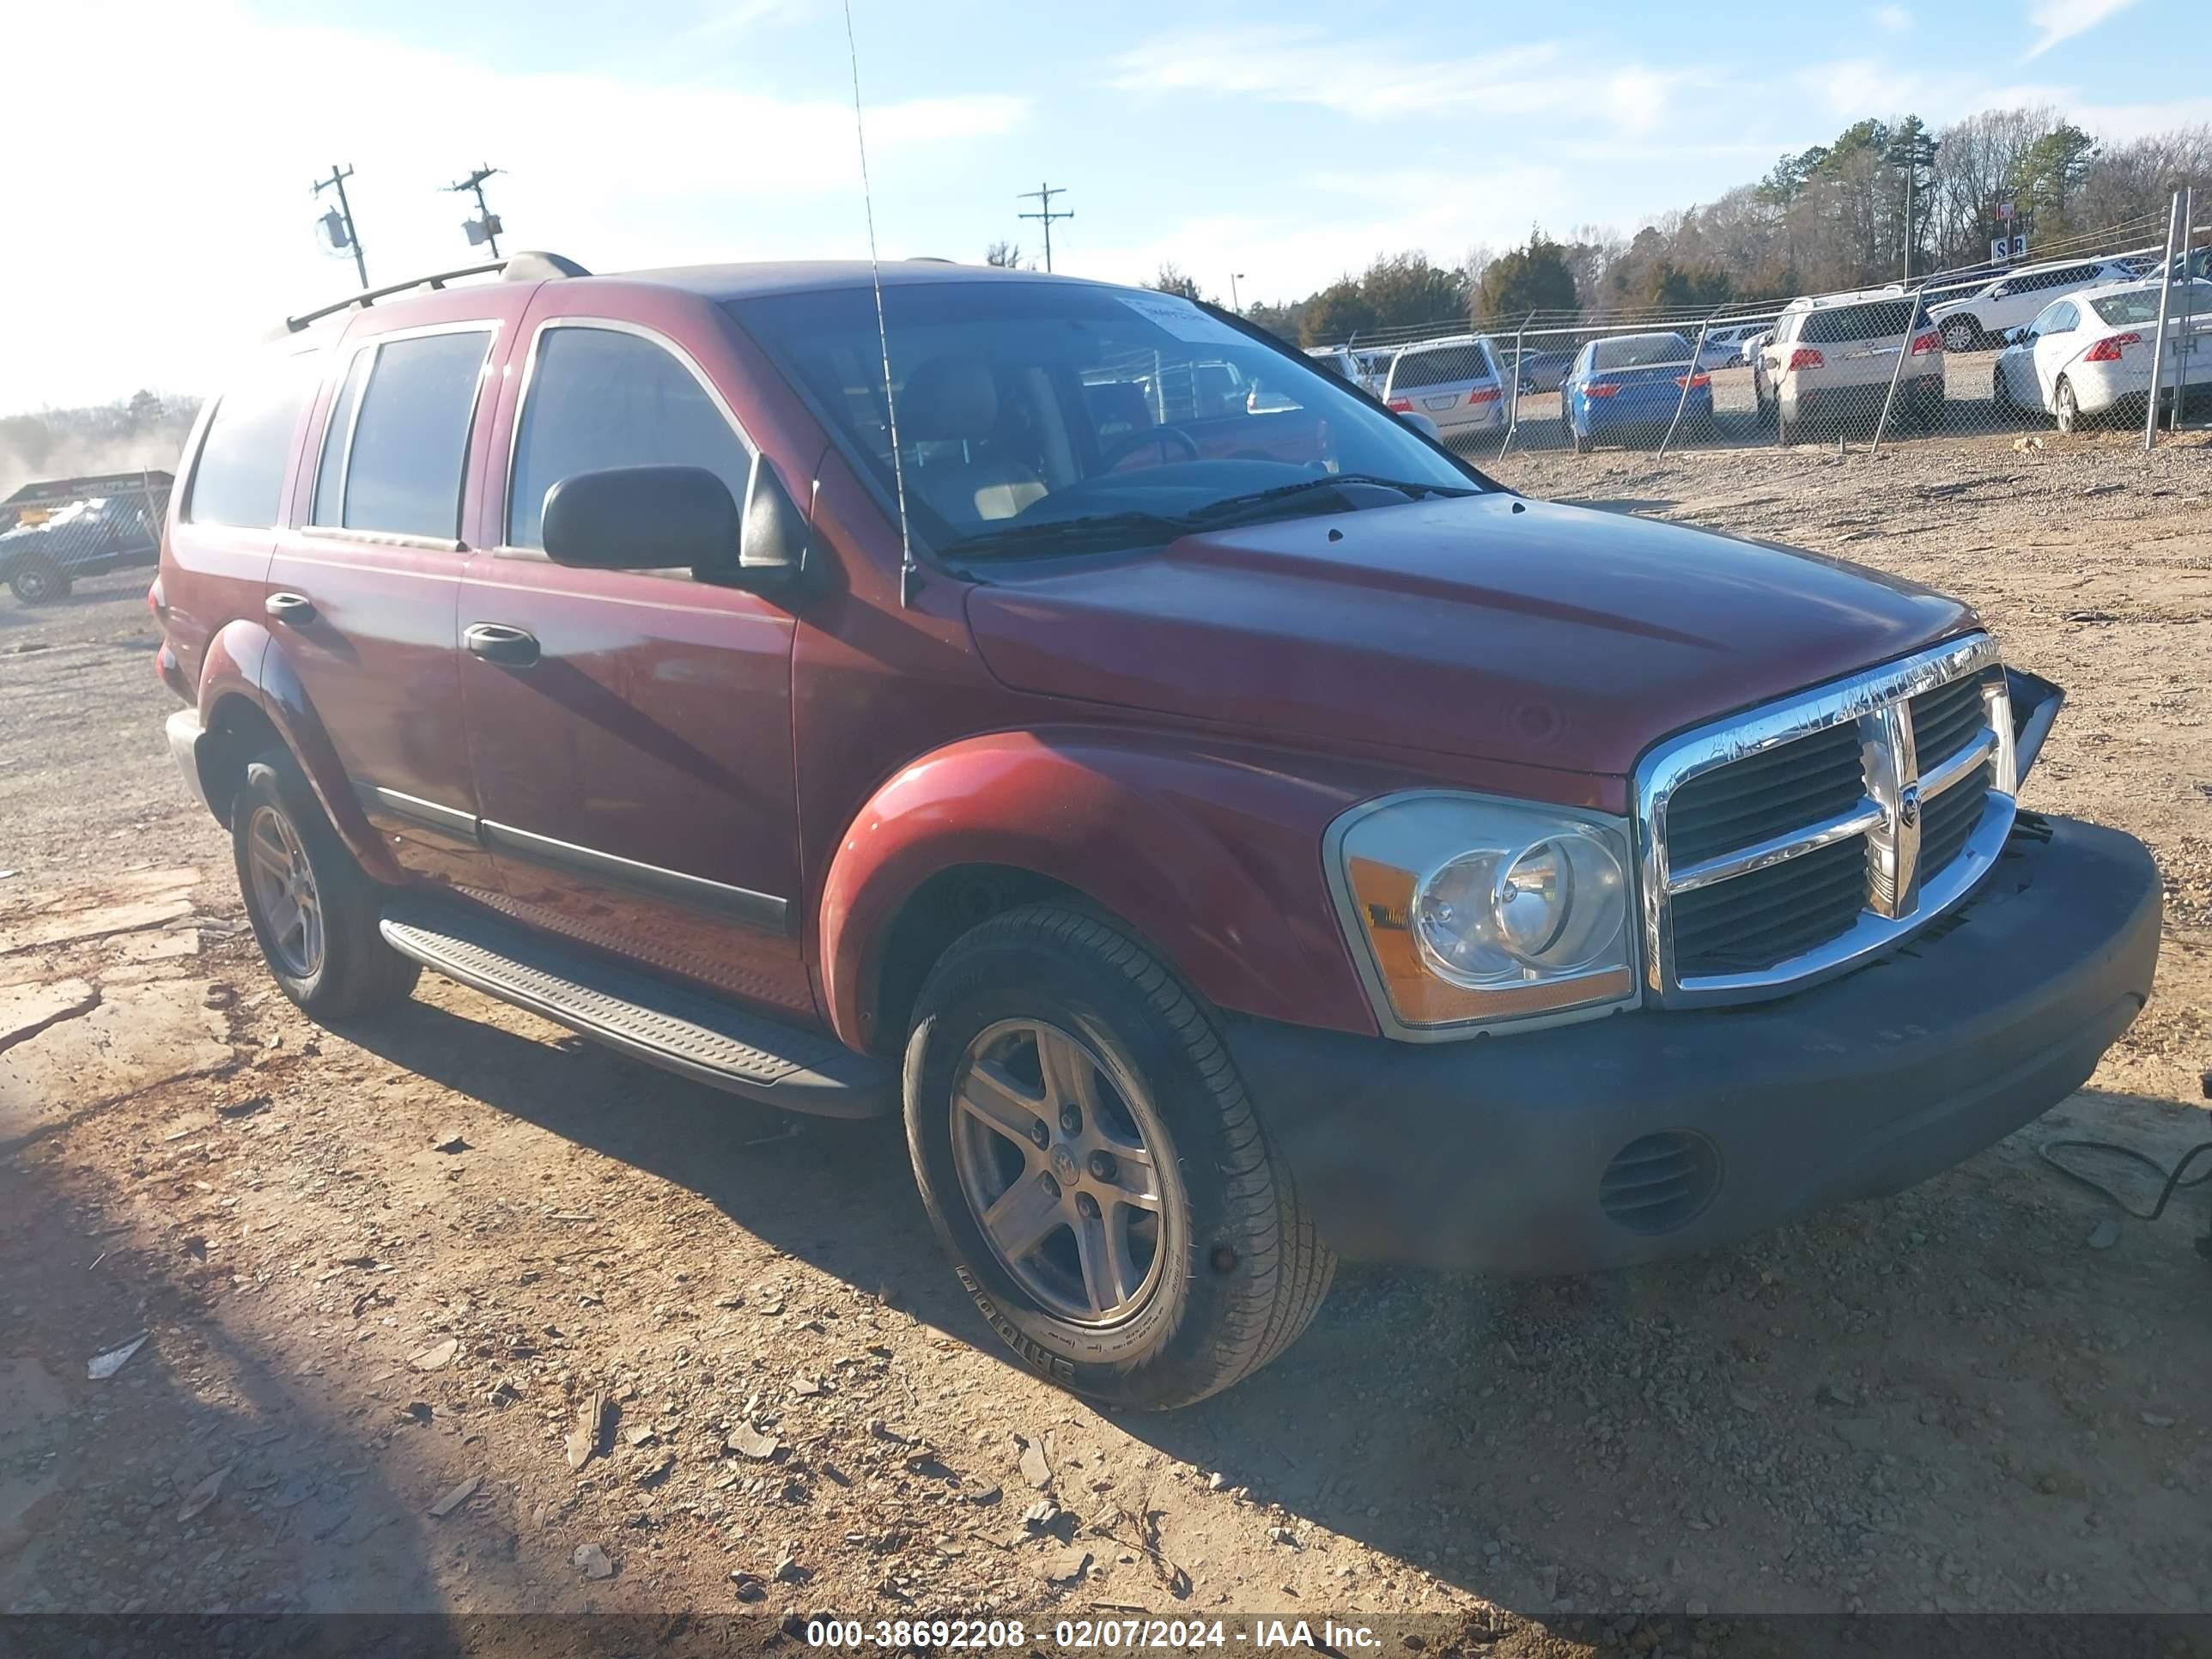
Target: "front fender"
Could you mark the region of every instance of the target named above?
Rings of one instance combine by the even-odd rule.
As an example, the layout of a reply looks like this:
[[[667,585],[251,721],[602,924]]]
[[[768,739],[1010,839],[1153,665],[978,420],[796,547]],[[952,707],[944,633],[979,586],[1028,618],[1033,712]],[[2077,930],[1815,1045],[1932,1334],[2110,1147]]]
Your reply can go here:
[[[298,762],[325,815],[365,872],[377,880],[397,884],[405,878],[362,810],[334,744],[270,630],[258,622],[240,617],[223,626],[210,641],[202,665],[198,696],[200,723],[211,733],[227,727],[221,706],[228,700],[244,697],[270,722]],[[250,755],[234,757],[240,767]]]
[[[842,1040],[863,1050],[877,1046],[875,1007],[884,944],[902,904],[929,877],[957,866],[989,864],[1028,870],[1072,888],[1128,923],[1201,994],[1223,1008],[1296,1024],[1370,1034],[1377,1029],[1340,928],[1324,878],[1321,850],[1326,826],[1345,809],[1389,784],[1355,768],[1318,780],[1306,765],[1294,774],[1274,752],[1227,744],[1195,747],[1188,736],[1047,729],[969,738],[917,760],[888,781],[855,817],[830,865],[817,914],[819,957],[832,1025]]]

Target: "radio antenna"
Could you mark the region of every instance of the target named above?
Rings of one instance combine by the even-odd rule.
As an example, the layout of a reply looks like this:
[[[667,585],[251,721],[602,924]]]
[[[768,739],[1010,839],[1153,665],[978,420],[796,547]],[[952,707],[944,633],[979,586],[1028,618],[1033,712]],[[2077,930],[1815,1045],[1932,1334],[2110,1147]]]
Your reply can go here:
[[[866,212],[872,286],[881,353],[887,424],[892,454],[896,501],[898,513],[901,548],[899,592],[902,609],[910,607],[914,593],[919,585],[919,570],[912,551],[888,343],[888,337],[866,159],[857,47],[853,22],[851,0],[842,0],[853,86],[856,136]]]

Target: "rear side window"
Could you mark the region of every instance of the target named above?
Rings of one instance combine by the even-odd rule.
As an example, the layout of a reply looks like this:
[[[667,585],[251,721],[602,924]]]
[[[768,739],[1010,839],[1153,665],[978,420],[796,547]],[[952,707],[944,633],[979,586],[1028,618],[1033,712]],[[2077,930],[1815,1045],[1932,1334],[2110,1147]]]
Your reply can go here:
[[[689,369],[661,345],[637,335],[606,328],[576,325],[548,328],[541,334],[516,441],[510,484],[507,543],[515,547],[541,548],[544,499],[557,482],[584,471],[636,465],[702,466],[721,478],[741,506],[749,483],[750,453],[720,407]]]
[[[1397,359],[1389,381],[1393,391],[1418,390],[1439,385],[1457,384],[1494,379],[1487,358],[1478,343],[1403,352]]]
[[[334,526],[339,522],[347,443],[352,434],[353,417],[366,370],[374,353],[365,349],[353,356],[345,381],[327,417],[319,461],[310,522],[316,525]]]
[[[299,419],[313,383],[310,358],[296,356],[267,365],[223,394],[212,418],[196,465],[184,517],[186,522],[252,528],[274,526],[281,514],[283,493]]]
[[[458,538],[461,484],[478,379],[491,336],[487,329],[386,340],[376,348],[354,422],[351,450],[345,464],[341,524],[348,528],[451,541]]]

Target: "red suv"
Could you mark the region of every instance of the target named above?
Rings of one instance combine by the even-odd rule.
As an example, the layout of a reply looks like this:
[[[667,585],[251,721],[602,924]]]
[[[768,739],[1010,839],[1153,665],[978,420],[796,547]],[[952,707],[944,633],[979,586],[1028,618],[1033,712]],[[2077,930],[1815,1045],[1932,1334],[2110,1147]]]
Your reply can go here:
[[[271,972],[304,1010],[350,1017],[404,996],[425,965],[688,1077],[798,1112],[902,1117],[922,1197],[963,1282],[994,1328],[1042,1372],[1109,1401],[1176,1406],[1229,1385],[1285,1348],[1315,1313],[1339,1255],[1497,1272],[1594,1270],[1710,1245],[1832,1200],[1896,1190],[1985,1146],[2079,1086],[2149,993],[2160,931],[2158,876],[2133,839],[2015,807],[2060,694],[2010,668],[1962,604],[1835,560],[1515,495],[1343,382],[1232,318],[1158,292],[937,264],[722,266],[603,276],[535,254],[472,286],[439,279],[301,319],[206,414],[187,447],[153,595],[183,773],[233,834],[244,899]],[[1253,396],[1202,396],[1224,365]]]

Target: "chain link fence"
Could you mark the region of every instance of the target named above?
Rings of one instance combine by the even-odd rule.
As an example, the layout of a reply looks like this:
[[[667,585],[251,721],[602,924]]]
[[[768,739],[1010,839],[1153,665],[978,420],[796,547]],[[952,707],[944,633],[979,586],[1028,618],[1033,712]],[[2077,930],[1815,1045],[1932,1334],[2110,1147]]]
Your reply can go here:
[[[1784,301],[1528,314],[1474,334],[1462,319],[1361,336],[1312,350],[1399,411],[1434,421],[1443,441],[1478,460],[1519,449],[1728,449],[1806,444],[1879,446],[1928,438],[2127,428],[2152,441],[2153,384],[2159,430],[2212,419],[2212,234],[2183,191],[2166,224],[2142,221],[2045,249],[2013,264],[1933,273],[1878,288],[1804,295]]]

